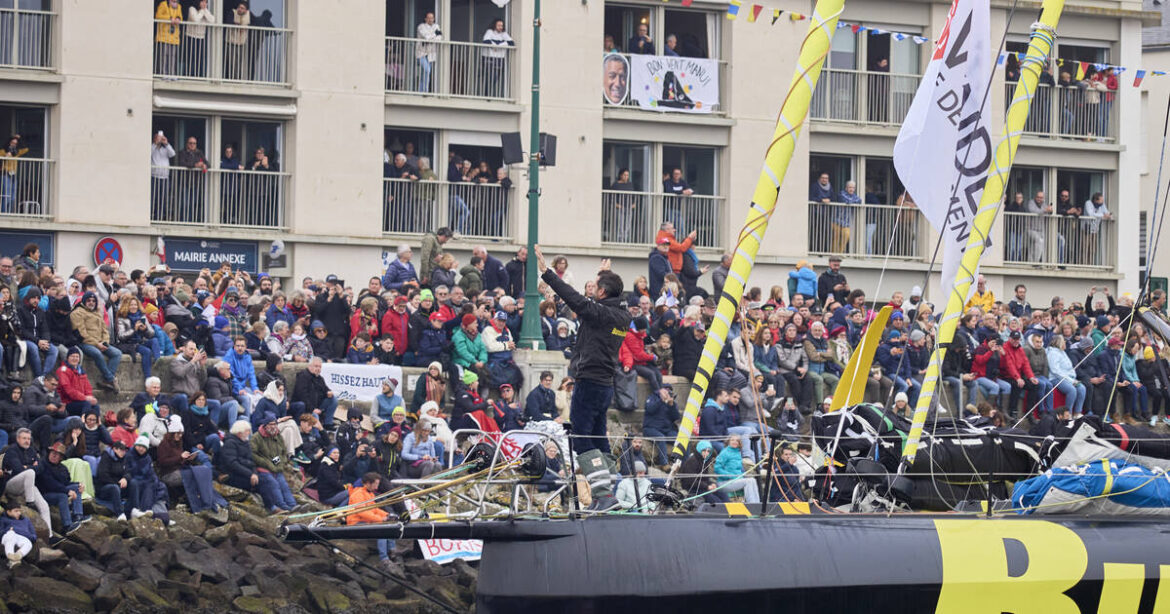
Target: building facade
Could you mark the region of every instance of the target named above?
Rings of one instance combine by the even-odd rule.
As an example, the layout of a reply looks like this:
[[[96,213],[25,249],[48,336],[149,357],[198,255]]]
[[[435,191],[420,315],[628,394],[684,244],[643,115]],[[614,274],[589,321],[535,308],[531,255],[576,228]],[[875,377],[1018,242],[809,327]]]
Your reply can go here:
[[[21,135],[22,157],[6,163],[0,210],[0,248],[7,254],[32,239],[45,244],[57,265],[93,264],[95,245],[106,236],[120,242],[126,267],[153,265],[157,237],[165,238],[172,268],[193,270],[223,259],[291,281],[335,273],[357,286],[382,269],[383,254],[441,225],[455,225],[463,237],[448,246],[463,254],[481,242],[504,260],[522,243],[527,225],[527,163],[506,164],[501,134],[519,132],[526,147],[530,120],[533,0],[356,0],[340,3],[295,0],[209,1],[209,12],[198,17],[194,1],[135,8],[71,0],[0,0],[0,129]],[[642,273],[658,224],[666,218],[698,234],[698,255],[709,263],[734,246],[808,21],[727,19],[726,2],[545,0],[542,9],[541,131],[557,136],[555,164],[541,168],[540,241],[549,253],[565,253],[583,281],[598,255],[610,256],[626,278]],[[751,285],[783,284],[784,275],[801,257],[820,264],[841,253],[852,284],[879,296],[923,284],[937,236],[904,198],[891,159],[894,140],[931,49],[888,32],[931,37],[946,19],[947,2],[848,2],[841,20],[866,27],[838,29]],[[1148,90],[1124,85],[1092,105],[1085,90],[1046,86],[1038,93],[1013,172],[1010,191],[1055,202],[1063,189],[1078,203],[1101,193],[1114,218],[1093,224],[1064,215],[1003,214],[982,268],[997,295],[1023,281],[1041,298],[1102,285],[1135,290],[1141,269],[1139,231],[1149,176]],[[606,34],[628,61],[643,26],[654,51],[701,59],[718,100],[699,113],[606,100],[596,86]],[[1055,57],[1068,63],[1141,64],[1141,28],[1158,20],[1136,1],[1067,3]],[[1011,12],[1008,3],[993,4],[993,41],[1006,31],[1008,51],[1023,50],[1037,2]],[[1000,69],[990,93],[997,139],[1011,86]],[[454,157],[485,164],[487,181],[464,182],[448,168]],[[834,199],[810,201],[810,186],[827,172]],[[664,180],[677,167],[692,193],[668,195]],[[776,1],[767,7],[808,13],[810,4]],[[861,203],[837,197],[851,180]],[[274,260],[264,255],[278,238],[285,252]],[[400,152],[416,173],[405,173],[394,160]],[[937,273],[926,287],[937,298]]]

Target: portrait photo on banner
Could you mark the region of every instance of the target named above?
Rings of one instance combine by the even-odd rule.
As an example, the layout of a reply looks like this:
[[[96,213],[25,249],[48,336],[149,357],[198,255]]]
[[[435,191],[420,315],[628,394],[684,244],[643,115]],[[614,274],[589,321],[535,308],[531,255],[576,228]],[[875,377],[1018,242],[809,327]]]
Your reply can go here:
[[[615,53],[611,53],[603,56],[603,95],[606,102],[612,105],[623,105],[629,92],[629,80],[630,68],[629,61],[625,56]]]

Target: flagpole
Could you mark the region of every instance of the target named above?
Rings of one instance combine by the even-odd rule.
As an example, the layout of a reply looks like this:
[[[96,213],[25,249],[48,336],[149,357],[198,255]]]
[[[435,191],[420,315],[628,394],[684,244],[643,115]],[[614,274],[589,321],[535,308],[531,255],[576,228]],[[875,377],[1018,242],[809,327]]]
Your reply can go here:
[[[764,164],[757,182],[745,224],[739,233],[730,268],[700,360],[692,381],[691,389],[671,456],[676,463],[685,453],[712,375],[737,309],[777,199],[779,190],[794,152],[797,138],[808,113],[809,105],[827,55],[845,0],[818,0],[810,18],[811,22],[801,48],[796,69],[777,120],[771,143],[766,151]]]
[[[1060,16],[1064,6],[1064,0],[1044,0],[1040,20],[1032,25],[1032,32],[1028,52],[1020,66],[1020,78],[1015,88],[1005,121],[1005,136],[998,144],[988,170],[988,176],[973,223],[973,229],[969,236],[939,328],[938,341],[930,359],[913,417],[912,426],[904,446],[899,472],[903,472],[913,464],[921,438],[924,425],[933,400],[947,346],[953,339],[976,269],[985,249],[986,242],[1004,196],[1007,181],[1018,147],[1020,136],[1029,113],[1030,104],[1037,88],[1040,74],[1052,49]]]

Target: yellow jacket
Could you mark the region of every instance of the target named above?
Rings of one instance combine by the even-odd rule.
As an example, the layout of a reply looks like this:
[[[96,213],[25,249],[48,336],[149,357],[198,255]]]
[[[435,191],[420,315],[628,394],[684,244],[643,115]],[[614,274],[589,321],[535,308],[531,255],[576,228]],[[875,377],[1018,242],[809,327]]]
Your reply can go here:
[[[174,45],[180,45],[180,26],[169,23],[172,19],[182,20],[182,7],[180,5],[172,9],[167,0],[163,0],[158,6],[155,15],[155,20],[168,23],[157,23],[156,43],[160,43]]]
[[[5,149],[0,149],[0,158],[4,158],[0,163],[0,170],[7,174],[12,175],[16,173],[18,166],[16,158],[22,157],[28,153],[29,148],[25,147],[17,150],[15,154],[11,154]]]
[[[97,311],[91,311],[83,306],[79,306],[72,311],[70,315],[71,324],[81,337],[84,344],[96,346],[110,341],[109,330],[105,324],[101,313]]]
[[[973,293],[971,298],[966,304],[965,309],[969,309],[974,306],[979,307],[983,313],[988,313],[993,309],[995,301],[995,297],[993,292],[989,290],[981,294],[977,291]]]

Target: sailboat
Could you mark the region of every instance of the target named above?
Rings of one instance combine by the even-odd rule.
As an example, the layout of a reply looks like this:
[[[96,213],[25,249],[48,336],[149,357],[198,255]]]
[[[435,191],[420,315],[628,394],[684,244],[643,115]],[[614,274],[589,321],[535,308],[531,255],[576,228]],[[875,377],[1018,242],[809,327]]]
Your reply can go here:
[[[830,492],[813,501],[703,505],[686,514],[664,512],[679,498],[666,487],[657,491],[662,503],[657,513],[522,513],[515,506],[498,517],[439,517],[380,525],[331,526],[318,521],[281,527],[284,540],[328,542],[335,539],[482,539],[483,549],[476,591],[478,612],[622,612],[691,611],[1064,613],[1081,612],[1170,612],[1170,548],[1169,525],[1157,515],[1123,514],[1090,506],[1062,515],[1062,503],[1046,499],[1083,476],[1100,485],[1095,494],[1080,494],[1080,502],[1109,500],[1111,485],[1134,477],[1124,464],[1135,457],[1091,425],[1079,425],[1044,462],[1035,451],[1014,459],[1031,472],[1044,465],[1067,473],[1028,503],[993,493],[996,475],[970,475],[969,488],[947,491],[966,500],[945,511],[921,511],[914,494],[931,465],[936,449],[947,445],[940,429],[957,429],[959,454],[967,438],[1000,450],[1016,445],[1009,438],[969,433],[960,421],[941,426],[930,405],[946,345],[953,336],[971,274],[956,278],[922,396],[911,423],[884,427],[882,410],[859,404],[886,313],[879,313],[851,358],[821,428],[821,442],[829,457],[825,472],[848,496],[846,505],[832,505]],[[773,209],[845,0],[818,0],[777,125],[694,381],[673,453],[676,463],[687,452],[697,416]],[[988,180],[960,270],[975,271],[997,209],[1043,61],[1051,50],[1064,0],[1044,0],[1041,17],[1034,26],[1027,55],[1040,61],[1025,63]],[[503,462],[489,444],[475,458],[474,472],[452,480],[449,485],[525,471],[526,459]],[[1071,455],[1099,455],[1096,466],[1061,464]],[[1151,328],[1168,337],[1170,324],[1144,313]],[[854,432],[873,441],[852,451],[847,446]],[[1154,464],[1151,477],[1141,487],[1169,479]],[[1096,480],[1111,470],[1109,481]]]

